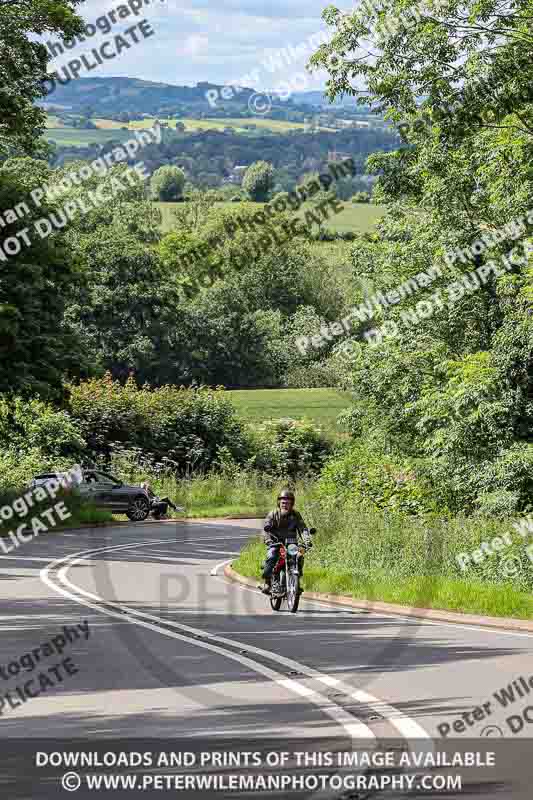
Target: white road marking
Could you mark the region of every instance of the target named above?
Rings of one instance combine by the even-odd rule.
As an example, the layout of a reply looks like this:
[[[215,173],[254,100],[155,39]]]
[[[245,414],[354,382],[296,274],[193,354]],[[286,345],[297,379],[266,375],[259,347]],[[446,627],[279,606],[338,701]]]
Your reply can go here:
[[[441,627],[449,627],[463,629],[473,631],[479,633],[492,633],[499,636],[504,635],[533,639],[533,633],[519,632],[497,628],[485,627],[481,625],[477,626],[460,623],[441,621],[435,621],[420,617],[403,616],[400,612],[389,612],[373,609],[370,602],[369,605],[363,609],[353,608],[354,613],[363,611],[378,617],[384,617],[402,624],[409,623],[413,625],[429,625]],[[330,609],[340,609],[347,608],[340,604],[336,604],[332,602],[305,598],[303,597],[306,603],[316,605]],[[246,590],[258,593],[257,590],[244,584],[236,583],[220,576],[217,573],[216,577],[224,583],[238,585],[242,590]],[[231,560],[224,562],[224,565],[231,562]],[[215,575],[213,570],[211,574]],[[217,569],[222,565],[218,565]]]
[[[38,562],[49,563],[49,558],[39,557],[32,557],[14,556],[10,556],[4,555],[0,557],[0,559],[23,561],[34,561]]]
[[[202,561],[199,559],[195,559],[193,554],[184,554],[176,555],[172,557],[168,556],[162,556],[157,554],[147,553],[149,554],[144,554],[144,558],[149,559],[153,559],[157,562],[165,561],[167,562],[171,562],[175,564],[184,563],[185,560]]]
[[[228,559],[213,567],[213,568],[210,573],[213,576],[217,576],[218,569],[227,564],[231,563],[232,559]]]
[[[330,687],[335,688],[359,702],[365,704],[381,716],[404,736],[409,739],[416,739],[431,740],[431,735],[415,721],[402,712],[379,698],[361,690],[356,690],[351,686],[334,677],[317,673],[316,678],[322,683]],[[259,593],[247,585],[235,584],[243,588]],[[256,652],[257,648],[249,645],[247,649],[251,652]],[[214,570],[218,570],[223,564],[219,564]],[[304,667],[303,671],[310,672],[309,668]],[[288,659],[279,659],[284,663]]]
[[[72,584],[66,576],[67,571],[84,557],[89,555],[135,547],[148,546],[154,543],[141,542],[101,548],[95,550],[85,551],[55,560],[40,571],[41,579],[48,587],[73,601],[94,609],[104,614],[124,620],[125,616],[132,622],[165,635],[211,651],[242,664],[253,671],[261,674],[295,694],[305,697],[344,729],[352,739],[362,739],[375,740],[375,736],[369,727],[329,698],[305,685],[247,657],[217,646],[216,642],[234,647],[243,644],[236,641],[216,636],[200,629],[169,621],[105,599]],[[268,658],[272,661],[282,663],[313,678],[322,677],[321,673],[267,651],[242,645],[249,652],[253,651]],[[199,641],[170,630],[161,628],[153,622],[161,622],[170,627],[204,637],[210,641]],[[57,576],[60,586],[53,581],[49,573],[54,569],[59,569]],[[90,600],[106,603],[107,609],[95,604]],[[74,593],[69,592],[65,587],[69,587]]]

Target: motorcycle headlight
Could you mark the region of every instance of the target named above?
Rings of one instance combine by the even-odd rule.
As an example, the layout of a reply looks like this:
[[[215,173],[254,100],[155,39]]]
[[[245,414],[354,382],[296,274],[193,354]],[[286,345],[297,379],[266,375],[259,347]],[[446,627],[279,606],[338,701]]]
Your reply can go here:
[[[300,554],[299,553],[299,549],[298,545],[294,544],[289,544],[287,548],[288,554],[292,556]]]

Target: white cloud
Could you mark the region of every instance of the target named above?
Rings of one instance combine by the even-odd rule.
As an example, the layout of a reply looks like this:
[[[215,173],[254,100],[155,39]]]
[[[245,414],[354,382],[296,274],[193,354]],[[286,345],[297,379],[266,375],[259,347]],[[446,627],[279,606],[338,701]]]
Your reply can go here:
[[[272,78],[262,64],[269,52],[274,54],[290,46],[295,47],[317,31],[326,29],[320,15],[327,4],[326,0],[242,0],[146,0],[137,17],[132,15],[113,26],[109,34],[98,34],[56,60],[49,67],[50,71],[120,33],[146,17],[156,34],[93,71],[90,76],[127,76],[178,84],[190,84],[205,80],[220,83],[229,82],[258,68],[267,86]],[[109,12],[128,4],[129,0],[92,0],[79,6],[79,11],[88,23]],[[290,79],[291,68],[301,71],[305,65],[303,61],[296,65],[288,65],[287,74],[279,77]],[[345,0],[342,4],[348,10],[351,0]]]
[[[178,46],[178,55],[185,56],[195,56],[205,54],[208,48],[209,42],[209,37],[205,34],[193,34],[188,36],[182,44]]]

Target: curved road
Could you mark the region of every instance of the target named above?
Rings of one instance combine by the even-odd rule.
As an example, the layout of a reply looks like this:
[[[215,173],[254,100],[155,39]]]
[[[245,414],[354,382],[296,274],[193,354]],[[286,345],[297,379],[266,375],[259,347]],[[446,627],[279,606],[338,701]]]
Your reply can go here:
[[[37,739],[92,740],[132,737],[187,738],[203,743],[214,738],[241,743],[289,737],[299,742],[342,740],[350,749],[355,741],[377,744],[385,740],[425,743],[429,750],[437,744],[481,736],[511,739],[515,748],[533,732],[533,635],[403,618],[302,600],[298,615],[271,612],[267,598],[256,591],[227,582],[222,565],[236,555],[260,523],[224,521],[188,523],[159,523],[51,534],[0,558],[1,628],[0,684],[3,695],[0,721],[4,751],[21,738],[34,754]],[[58,796],[53,783],[25,784],[19,762],[17,783],[5,769],[1,781],[10,787],[9,800]],[[34,699],[16,702],[16,688],[65,658],[70,659]],[[39,649],[55,638],[62,655]],[[531,724],[522,715],[532,705]],[[39,664],[29,654],[37,649]],[[508,724],[510,714],[520,719]]]

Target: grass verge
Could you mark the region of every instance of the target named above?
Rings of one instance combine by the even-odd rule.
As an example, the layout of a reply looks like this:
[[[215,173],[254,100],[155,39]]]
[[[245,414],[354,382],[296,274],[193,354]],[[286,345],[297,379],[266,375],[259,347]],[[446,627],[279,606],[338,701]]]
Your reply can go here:
[[[512,617],[520,619],[533,619],[533,595],[517,590],[511,583],[495,585],[474,581],[461,580],[435,576],[416,576],[400,579],[378,574],[366,578],[346,572],[331,570],[307,563],[304,571],[303,588],[309,591],[347,596],[360,601],[378,601],[394,603],[412,608],[429,608],[498,617]],[[265,545],[257,538],[247,545],[232,566],[242,576],[260,579],[261,565],[265,555]]]

